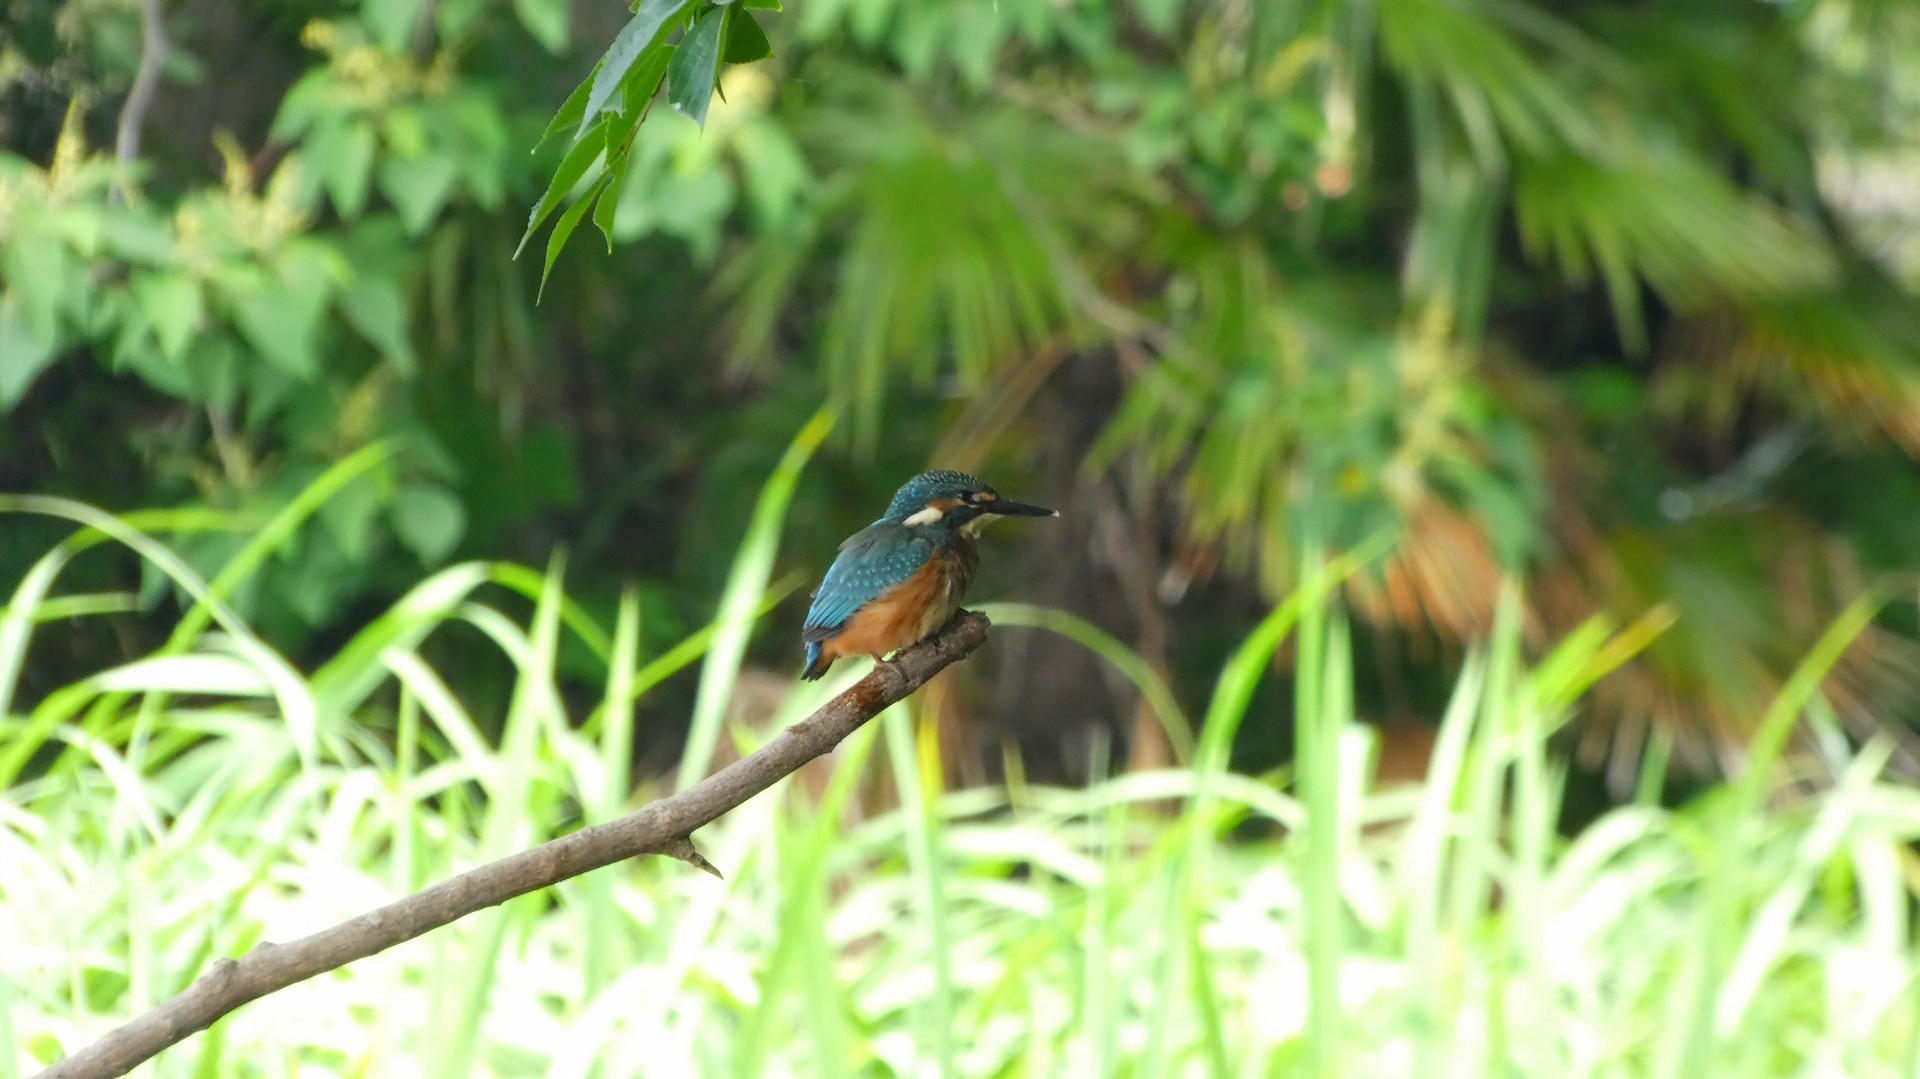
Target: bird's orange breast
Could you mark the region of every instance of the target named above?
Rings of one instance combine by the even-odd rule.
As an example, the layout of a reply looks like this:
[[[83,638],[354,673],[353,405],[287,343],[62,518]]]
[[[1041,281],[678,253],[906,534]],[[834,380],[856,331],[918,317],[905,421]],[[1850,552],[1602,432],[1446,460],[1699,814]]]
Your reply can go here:
[[[954,614],[971,578],[972,565],[965,552],[957,551],[934,557],[907,579],[853,613],[838,634],[822,643],[827,656],[865,655],[881,657],[918,642],[940,628]]]

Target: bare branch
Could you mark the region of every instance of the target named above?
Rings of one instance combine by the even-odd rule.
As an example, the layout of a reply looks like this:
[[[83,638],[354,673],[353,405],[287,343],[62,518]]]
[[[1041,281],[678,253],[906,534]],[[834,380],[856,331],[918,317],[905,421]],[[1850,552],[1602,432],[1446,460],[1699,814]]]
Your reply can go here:
[[[161,69],[170,52],[170,45],[165,35],[160,0],[141,0],[142,42],[141,56],[135,77],[119,116],[116,144],[118,171],[113,190],[116,199],[123,196],[132,168],[138,157],[144,119],[156,92]]]
[[[689,835],[829,750],[866,722],[984,643],[989,621],[980,614],[963,611],[934,636],[901,654],[757,751],[682,792],[654,802],[625,817],[579,831],[465,873],[343,923],[286,944],[261,943],[238,960],[223,958],[184,992],[40,1073],[37,1079],[106,1079],[121,1075],[250,1001],[387,949],[483,909],[640,854],[665,853],[717,874],[716,870],[693,850]]]

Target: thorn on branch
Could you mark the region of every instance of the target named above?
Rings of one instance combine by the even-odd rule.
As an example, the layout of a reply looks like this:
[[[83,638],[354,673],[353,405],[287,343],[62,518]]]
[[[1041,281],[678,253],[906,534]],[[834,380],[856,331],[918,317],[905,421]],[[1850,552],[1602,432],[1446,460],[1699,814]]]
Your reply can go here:
[[[715,866],[701,855],[685,835],[670,839],[658,852],[687,863],[711,875],[717,879],[726,879]]]

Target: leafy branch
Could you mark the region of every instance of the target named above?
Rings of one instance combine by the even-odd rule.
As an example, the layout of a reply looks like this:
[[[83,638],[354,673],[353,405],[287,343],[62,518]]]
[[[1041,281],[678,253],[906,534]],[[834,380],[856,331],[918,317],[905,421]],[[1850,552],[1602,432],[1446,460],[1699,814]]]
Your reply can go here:
[[[570,148],[557,167],[545,193],[535,205],[514,257],[550,217],[566,203],[547,240],[541,283],[541,291],[561,250],[588,210],[611,248],[615,215],[636,135],[664,81],[670,106],[702,128],[724,64],[744,64],[772,56],[771,44],[750,9],[781,11],[781,0],[639,0],[636,12],[586,78],[556,112],[535,150],[571,131]]]

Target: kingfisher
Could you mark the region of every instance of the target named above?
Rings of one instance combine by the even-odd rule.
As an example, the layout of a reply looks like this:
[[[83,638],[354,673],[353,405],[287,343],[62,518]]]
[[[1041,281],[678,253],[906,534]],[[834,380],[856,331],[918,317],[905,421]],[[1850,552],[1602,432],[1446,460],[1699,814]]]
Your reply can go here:
[[[943,626],[958,608],[978,565],[977,532],[985,523],[1000,517],[1058,517],[1056,510],[1010,501],[975,477],[957,471],[930,470],[913,477],[896,492],[884,516],[845,541],[814,596],[803,627],[806,662],[801,678],[811,681],[822,677],[836,658],[865,654],[882,663],[887,655],[921,641]]]

